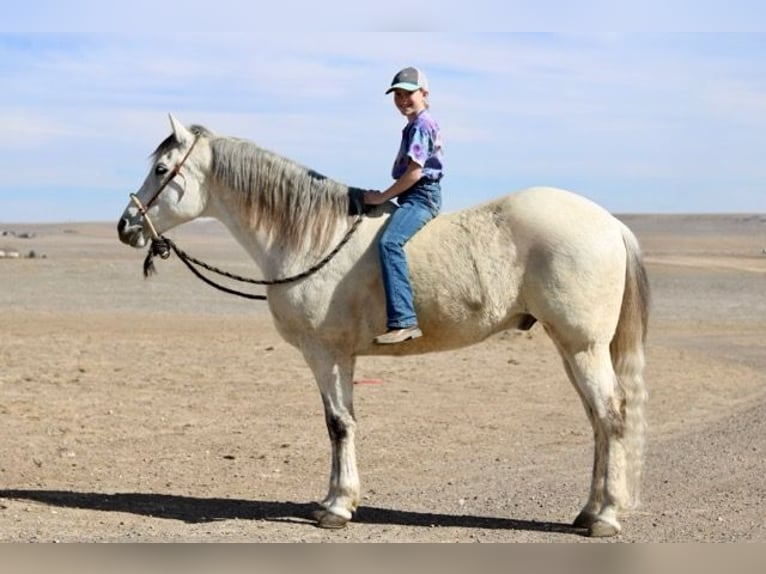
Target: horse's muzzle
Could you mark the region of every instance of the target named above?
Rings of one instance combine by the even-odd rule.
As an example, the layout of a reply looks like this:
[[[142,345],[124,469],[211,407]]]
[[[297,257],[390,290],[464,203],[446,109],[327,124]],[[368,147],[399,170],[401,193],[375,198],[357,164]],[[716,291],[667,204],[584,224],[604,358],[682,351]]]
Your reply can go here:
[[[117,228],[118,236],[121,242],[135,248],[143,248],[146,244],[146,240],[142,224],[131,223],[130,217],[122,217],[118,223]]]

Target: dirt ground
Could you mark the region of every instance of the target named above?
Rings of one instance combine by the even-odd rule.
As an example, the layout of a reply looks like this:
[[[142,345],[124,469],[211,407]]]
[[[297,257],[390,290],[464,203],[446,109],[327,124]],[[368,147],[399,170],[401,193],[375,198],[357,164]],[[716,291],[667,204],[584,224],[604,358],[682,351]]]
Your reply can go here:
[[[528,333],[506,332],[474,347],[448,353],[400,359],[361,358],[357,374],[358,456],[364,503],[350,526],[337,532],[318,529],[309,520],[315,501],[325,495],[329,470],[329,445],[318,391],[300,355],[277,336],[264,303],[246,301],[216,292],[194,279],[176,259],[156,262],[160,274],[146,282],[141,275],[142,254],[119,244],[113,224],[0,225],[0,230],[31,236],[0,235],[0,247],[37,255],[0,261],[0,541],[538,542],[589,541],[569,525],[588,495],[592,440],[584,412],[549,340],[537,325]],[[766,215],[623,216],[642,242],[654,292],[647,360],[649,443],[641,509],[625,516],[619,542],[766,541]],[[203,221],[170,234],[187,251],[239,272],[258,273],[219,225]]]

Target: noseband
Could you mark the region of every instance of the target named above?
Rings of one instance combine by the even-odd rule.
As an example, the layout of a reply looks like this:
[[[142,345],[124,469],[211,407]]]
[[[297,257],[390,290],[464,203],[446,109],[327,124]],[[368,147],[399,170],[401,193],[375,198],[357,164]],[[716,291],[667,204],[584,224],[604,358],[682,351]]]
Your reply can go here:
[[[148,211],[166,187],[175,177],[179,175],[181,170],[194,148],[200,136],[197,135],[181,161],[177,163],[156,191],[144,205],[134,192],[130,194],[131,202],[137,207],[142,218],[146,223],[151,233],[153,239],[157,239],[161,236],[157,232],[155,227],[148,215]]]

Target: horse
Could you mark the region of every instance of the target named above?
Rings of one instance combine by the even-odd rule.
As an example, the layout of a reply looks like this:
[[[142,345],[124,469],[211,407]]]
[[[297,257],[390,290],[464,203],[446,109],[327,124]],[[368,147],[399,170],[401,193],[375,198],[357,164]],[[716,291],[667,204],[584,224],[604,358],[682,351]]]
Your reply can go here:
[[[438,215],[405,245],[422,337],[397,345],[375,345],[372,338],[386,327],[385,305],[376,240],[396,206],[390,202],[357,215],[360,189],[339,182],[244,139],[217,135],[201,125],[185,126],[170,114],[171,134],[152,152],[150,171],[119,219],[117,233],[121,242],[139,249],[169,229],[203,216],[220,220],[268,277],[297,277],[266,287],[268,306],[278,333],[300,352],[313,373],[321,395],[332,452],[328,491],[314,517],[319,527],[340,529],[350,521],[361,500],[355,446],[356,420],[353,401],[353,378],[357,356],[403,355],[450,350],[477,343],[507,329],[526,329],[539,321],[562,358],[564,370],[582,402],[593,431],[594,449],[590,493],[572,526],[594,537],[616,536],[621,530],[619,514],[638,505],[645,436],[645,348],[650,302],[649,284],[638,241],[630,229],[607,211],[581,195],[557,188],[532,187],[462,210]],[[314,264],[342,241],[346,243],[320,268]]]

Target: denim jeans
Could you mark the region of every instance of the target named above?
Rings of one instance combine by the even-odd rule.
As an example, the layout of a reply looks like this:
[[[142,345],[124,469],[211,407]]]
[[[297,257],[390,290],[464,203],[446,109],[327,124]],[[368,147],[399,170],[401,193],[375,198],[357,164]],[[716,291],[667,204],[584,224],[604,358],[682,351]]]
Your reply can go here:
[[[418,324],[414,307],[413,296],[404,249],[406,242],[429,221],[435,217],[441,208],[441,193],[439,181],[421,180],[398,197],[399,206],[391,215],[379,240],[379,250],[383,283],[386,297],[387,327],[393,329],[409,327]]]

